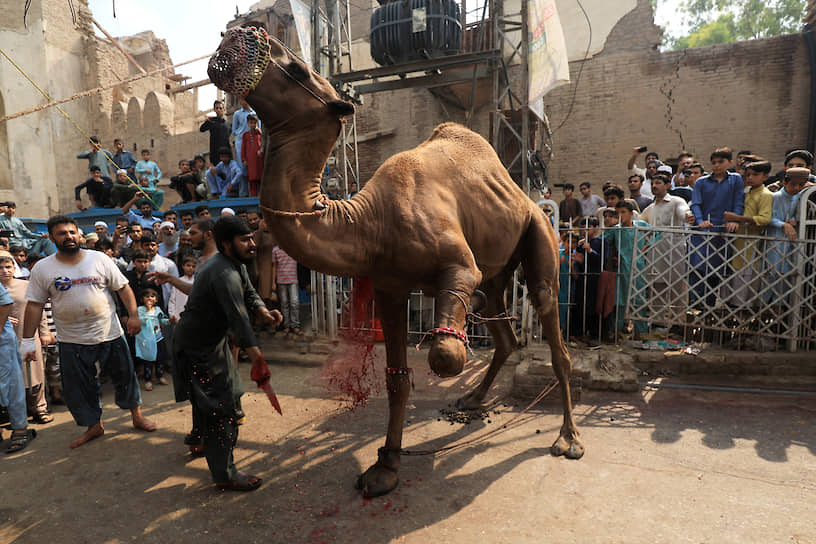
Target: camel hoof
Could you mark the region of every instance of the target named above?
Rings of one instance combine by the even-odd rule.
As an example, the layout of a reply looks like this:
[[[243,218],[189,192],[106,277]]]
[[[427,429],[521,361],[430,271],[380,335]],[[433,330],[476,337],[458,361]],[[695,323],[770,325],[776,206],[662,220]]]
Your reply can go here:
[[[355,487],[362,492],[363,498],[371,498],[385,495],[397,487],[399,479],[396,471],[378,463],[374,463],[366,472],[359,476]]]
[[[483,402],[483,398],[474,391],[458,399],[455,403],[455,407],[459,410],[478,410],[484,406]]]
[[[569,439],[561,435],[551,447],[551,454],[554,456],[559,456],[563,455],[569,459],[580,459],[584,454],[584,447],[579,438],[575,437]]]

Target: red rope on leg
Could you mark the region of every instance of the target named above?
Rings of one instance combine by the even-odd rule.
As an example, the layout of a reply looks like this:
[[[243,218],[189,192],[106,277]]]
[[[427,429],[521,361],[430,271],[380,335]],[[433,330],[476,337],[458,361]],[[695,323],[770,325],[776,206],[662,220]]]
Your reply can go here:
[[[453,336],[462,342],[472,355],[473,352],[469,344],[468,336],[465,332],[449,327],[437,327],[426,332],[415,347],[419,350],[426,337],[430,334],[434,336],[438,334]]]

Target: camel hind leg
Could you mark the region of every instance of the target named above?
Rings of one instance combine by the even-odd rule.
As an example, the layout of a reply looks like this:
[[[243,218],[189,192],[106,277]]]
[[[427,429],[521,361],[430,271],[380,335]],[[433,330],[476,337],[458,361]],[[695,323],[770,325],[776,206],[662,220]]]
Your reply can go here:
[[[488,321],[486,324],[495,343],[495,350],[490,364],[482,381],[474,390],[457,400],[456,405],[458,409],[471,410],[476,409],[482,406],[487,393],[499,371],[506,361],[510,354],[518,348],[518,341],[509,320],[501,320],[499,321]],[[482,314],[486,317],[494,317],[506,312],[504,293],[513,272],[503,273],[482,284],[479,288],[485,293],[486,301],[486,306]]]
[[[560,331],[558,312],[558,270],[559,264],[556,237],[543,215],[533,217],[524,244],[524,253],[522,260],[531,301],[542,325],[543,334],[547,339],[551,352],[552,367],[559,384],[564,417],[559,437],[551,448],[551,453],[556,456],[564,455],[568,458],[577,459],[584,455],[584,447],[573,418],[569,379],[571,368],[571,361]]]

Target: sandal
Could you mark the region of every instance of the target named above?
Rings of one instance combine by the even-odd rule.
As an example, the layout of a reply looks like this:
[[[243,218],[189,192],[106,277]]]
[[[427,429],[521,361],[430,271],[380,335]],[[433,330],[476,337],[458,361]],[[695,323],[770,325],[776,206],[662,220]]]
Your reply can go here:
[[[153,390],[153,386],[152,381],[146,381],[144,387],[145,391],[151,391]]]
[[[44,411],[36,414],[32,417],[33,422],[37,424],[46,424],[52,422],[55,418],[49,413]]]
[[[293,328],[293,333],[297,336],[303,336],[304,333],[303,332],[300,328],[295,328],[294,330]]]
[[[222,491],[252,491],[259,488],[262,483],[262,479],[256,476],[241,472],[237,472],[231,481],[224,483],[216,483],[216,486]]]
[[[36,429],[25,429],[23,430],[13,430],[10,439],[10,444],[5,452],[7,454],[16,453],[26,448],[30,441],[37,437]]]

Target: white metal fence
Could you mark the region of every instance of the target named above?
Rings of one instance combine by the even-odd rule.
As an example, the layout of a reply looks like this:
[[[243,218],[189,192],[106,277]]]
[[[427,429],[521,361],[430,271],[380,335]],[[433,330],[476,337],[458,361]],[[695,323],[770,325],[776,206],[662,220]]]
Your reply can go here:
[[[591,227],[587,224],[562,230],[559,314],[564,337],[589,343],[635,340],[657,347],[690,347],[708,344],[737,349],[808,351],[816,348],[816,186],[800,194],[798,240],[703,231],[684,227]],[[334,277],[312,272],[312,304],[313,326],[317,333],[333,338],[345,330],[378,330],[373,301],[363,306],[352,303],[353,279]],[[507,312],[517,319],[512,323],[522,345],[544,341],[534,310],[528,300],[522,270],[518,269],[506,293]],[[407,312],[409,342],[418,342],[427,330],[434,328],[435,300],[417,290],[410,295]],[[473,345],[491,345],[485,325],[469,324],[466,331]]]

